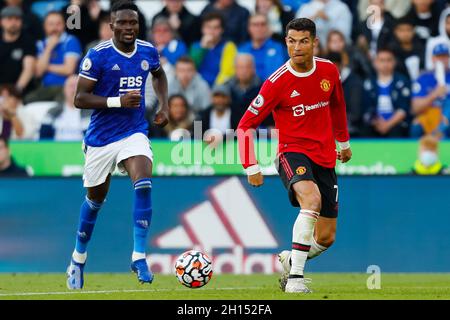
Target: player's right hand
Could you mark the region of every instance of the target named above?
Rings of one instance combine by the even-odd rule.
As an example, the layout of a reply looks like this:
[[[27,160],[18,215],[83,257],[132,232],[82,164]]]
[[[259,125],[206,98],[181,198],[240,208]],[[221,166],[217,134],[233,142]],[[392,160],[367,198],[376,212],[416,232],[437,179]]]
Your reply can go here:
[[[120,97],[121,105],[122,107],[131,108],[137,108],[140,106],[141,98],[140,91],[138,90],[134,90],[128,92],[124,95]]]
[[[248,183],[251,185],[255,187],[259,187],[259,186],[263,185],[264,181],[263,176],[261,172],[258,172],[258,173],[251,175],[248,176]]]
[[[346,149],[339,151],[337,156],[338,160],[339,160],[343,163],[344,163],[348,162],[351,158],[352,156],[352,152],[350,148],[349,148],[347,149]]]

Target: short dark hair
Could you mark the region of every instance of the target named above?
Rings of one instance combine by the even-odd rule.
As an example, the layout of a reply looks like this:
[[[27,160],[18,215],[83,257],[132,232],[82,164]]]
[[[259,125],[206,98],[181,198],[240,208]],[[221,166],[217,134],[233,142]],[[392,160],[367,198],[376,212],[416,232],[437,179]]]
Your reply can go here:
[[[182,100],[188,112],[190,110],[190,106],[188,101],[186,97],[184,95],[180,94],[172,94],[168,99],[168,105],[170,105],[173,100],[178,98]]]
[[[222,28],[223,30],[225,27],[225,20],[222,14],[218,12],[214,12],[214,11],[204,15],[202,18],[202,25],[207,22],[213,20],[219,20]]]
[[[403,17],[397,19],[395,22],[394,28],[395,28],[401,25],[409,25],[414,26],[414,24],[412,20],[407,16],[403,16]]]
[[[309,31],[311,36],[311,37],[315,38],[316,36],[316,27],[315,23],[311,20],[307,18],[297,18],[292,20],[287,24],[286,29],[286,36],[288,33],[288,31],[292,29],[298,31]]]
[[[186,63],[193,64],[195,67],[195,62],[190,56],[186,55],[179,57],[178,60],[177,59],[176,63]]]
[[[138,8],[136,4],[133,2],[129,0],[118,0],[113,3],[111,7],[111,13],[116,13],[117,11],[126,10],[131,10],[137,12],[138,12]]]
[[[387,52],[393,55],[395,59],[396,52],[395,54],[395,51],[391,45],[384,45],[386,46],[381,46],[377,48],[377,52],[376,50],[377,55],[382,52]]]
[[[60,11],[54,10],[52,10],[48,12],[47,13],[44,18],[44,22],[50,15],[59,15],[64,21],[65,17],[64,19],[64,14]]]

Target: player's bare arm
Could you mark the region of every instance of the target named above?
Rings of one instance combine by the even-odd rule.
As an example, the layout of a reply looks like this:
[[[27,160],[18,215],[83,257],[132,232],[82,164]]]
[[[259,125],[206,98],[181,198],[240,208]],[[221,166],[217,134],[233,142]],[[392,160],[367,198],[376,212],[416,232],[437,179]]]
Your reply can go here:
[[[131,91],[119,97],[105,97],[96,95],[92,93],[96,84],[96,81],[90,80],[79,76],[74,102],[75,106],[80,109],[101,109],[113,107],[112,104],[116,98],[116,107],[134,108],[138,108],[140,106],[141,98],[142,98],[139,90]]]
[[[159,104],[159,108],[155,116],[154,120],[154,124],[160,127],[164,127],[168,122],[168,89],[167,78],[165,73],[162,67],[161,67],[156,70],[152,72],[153,79],[152,80],[152,84],[155,92],[158,98]]]

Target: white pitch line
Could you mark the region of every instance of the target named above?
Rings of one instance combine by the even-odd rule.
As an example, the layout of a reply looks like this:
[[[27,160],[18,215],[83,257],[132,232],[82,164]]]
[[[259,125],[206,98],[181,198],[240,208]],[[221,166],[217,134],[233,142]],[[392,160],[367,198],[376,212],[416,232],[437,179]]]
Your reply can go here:
[[[142,290],[133,289],[129,290],[110,290],[88,291],[82,291],[82,290],[62,292],[34,292],[12,293],[8,293],[0,294],[0,297],[17,296],[25,296],[46,295],[60,295],[83,294],[97,294],[120,293],[126,293],[149,292],[156,292],[179,291],[185,291],[185,289],[154,289]],[[210,291],[233,290],[251,290],[262,289],[259,287],[238,287],[234,288],[230,287],[224,288],[205,288],[200,290],[205,292],[206,290]]]

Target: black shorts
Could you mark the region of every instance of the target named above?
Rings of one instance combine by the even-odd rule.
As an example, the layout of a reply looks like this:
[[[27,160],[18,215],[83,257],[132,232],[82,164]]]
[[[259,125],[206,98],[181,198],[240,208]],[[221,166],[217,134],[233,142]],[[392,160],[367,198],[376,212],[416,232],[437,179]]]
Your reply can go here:
[[[288,192],[289,200],[294,207],[301,207],[291,187],[296,182],[304,180],[310,180],[316,183],[321,194],[321,199],[322,205],[320,215],[329,218],[336,218],[338,214],[338,192],[337,177],[334,168],[326,168],[316,164],[303,153],[288,152],[280,155],[276,160],[277,168],[282,181]]]

